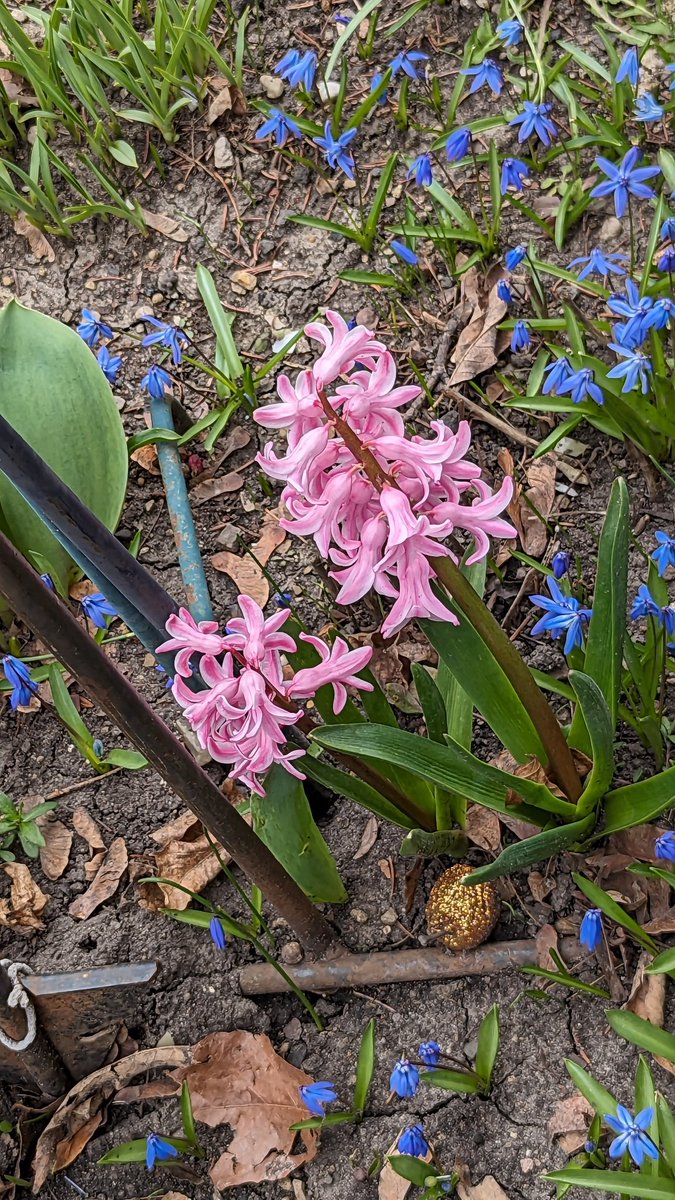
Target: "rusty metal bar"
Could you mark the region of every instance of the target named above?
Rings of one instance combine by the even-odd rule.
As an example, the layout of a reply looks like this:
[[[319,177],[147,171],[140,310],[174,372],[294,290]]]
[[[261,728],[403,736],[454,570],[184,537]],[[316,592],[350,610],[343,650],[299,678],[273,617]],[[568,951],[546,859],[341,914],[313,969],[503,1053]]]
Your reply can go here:
[[[293,929],[306,950],[323,954],[336,941],[333,929],[187,750],[54,593],[49,590],[4,534],[0,533],[0,593],[95,701],[154,766],[158,773],[202,822]]]
[[[72,1080],[51,1043],[38,1025],[32,1043],[20,1052],[14,1052],[0,1043],[0,1071],[5,1066],[8,1077],[48,1096],[57,1097],[69,1090]],[[0,1029],[13,1042],[21,1042],[27,1033],[28,1025],[25,1009],[19,1007],[9,1007],[8,1000],[14,986],[5,966],[0,963]],[[25,975],[20,982],[25,985]]]
[[[284,967],[288,974],[299,987],[306,991],[323,992],[345,987],[374,986],[424,980],[441,980],[490,974],[537,964],[538,950],[535,940],[489,943],[474,950],[461,953],[451,953],[439,948],[421,948],[360,954],[342,954],[330,960]],[[244,996],[275,993],[289,990],[288,985],[273,967],[263,962],[242,967],[239,973],[239,987]],[[571,957],[572,947],[562,946],[563,957]]]

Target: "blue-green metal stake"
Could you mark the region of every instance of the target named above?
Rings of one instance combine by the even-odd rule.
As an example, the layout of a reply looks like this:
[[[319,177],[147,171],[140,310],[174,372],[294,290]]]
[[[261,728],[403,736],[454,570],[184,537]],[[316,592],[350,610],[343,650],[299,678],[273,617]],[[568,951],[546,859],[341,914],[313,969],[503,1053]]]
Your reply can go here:
[[[191,614],[196,621],[213,621],[214,617],[193,517],[178,449],[174,443],[158,442],[156,448],[183,582],[188,606]],[[150,404],[152,427],[174,431],[174,427],[170,404],[166,398],[151,397]]]

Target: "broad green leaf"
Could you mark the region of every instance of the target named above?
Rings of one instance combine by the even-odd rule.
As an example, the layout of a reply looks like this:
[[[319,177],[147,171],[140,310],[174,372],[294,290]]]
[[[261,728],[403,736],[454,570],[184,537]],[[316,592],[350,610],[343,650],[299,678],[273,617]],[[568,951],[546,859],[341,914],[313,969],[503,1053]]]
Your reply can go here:
[[[657,1093],[656,1100],[657,1119],[659,1136],[658,1140],[664,1155],[671,1169],[675,1170],[675,1117],[666,1099],[661,1095]]]
[[[574,1084],[600,1117],[604,1118],[608,1114],[615,1114],[618,1102],[614,1096],[588,1073],[585,1069],[571,1059],[565,1059],[565,1066]]]
[[[143,1138],[124,1143],[112,1149],[96,1161],[98,1165],[108,1165],[112,1164],[145,1162],[147,1153],[147,1139]],[[190,1153],[192,1147],[186,1138],[165,1137],[162,1135],[164,1140],[184,1153]]]
[[[625,481],[620,478],[614,481],[600,538],[595,588],[592,607],[593,615],[589,625],[583,671],[597,683],[610,709],[613,731],[616,727],[622,675],[623,649],[626,627],[628,548],[630,525],[630,505]],[[589,737],[584,725],[582,713],[577,709],[570,732],[570,743],[590,754]]]
[[[675,1181],[662,1178],[650,1178],[640,1173],[594,1169],[576,1170],[572,1168],[565,1169],[545,1175],[544,1179],[557,1184],[570,1184],[574,1186],[597,1190],[630,1197],[638,1197],[642,1200],[675,1200]]]
[[[582,713],[593,765],[590,773],[586,778],[583,792],[577,804],[577,812],[580,817],[587,815],[595,810],[611,785],[614,769],[613,736],[614,726],[608,705],[598,684],[585,672],[570,670],[569,679],[578,700],[578,710]]]
[[[500,1043],[500,1018],[498,1005],[494,1004],[486,1015],[480,1026],[475,1063],[476,1072],[485,1085],[489,1088]]]
[[[382,170],[371,208],[366,220],[365,233],[369,248],[373,245],[381,215],[398,161],[398,153],[394,152],[390,157]]]
[[[675,766],[648,779],[616,789],[607,793],[604,804],[605,822],[602,832],[596,835],[596,840],[618,831],[652,821],[666,810],[672,807],[675,800]]]
[[[313,739],[326,748],[405,766],[412,772],[431,782],[452,790],[498,811],[513,812],[510,795],[514,790],[529,803],[517,806],[518,816],[543,824],[545,813],[573,814],[573,807],[552,794],[545,785],[510,775],[484,763],[469,752],[451,742],[444,748],[416,735],[387,727],[365,725],[325,727],[313,733]]]
[[[399,288],[401,286],[400,281],[397,277],[393,275],[374,272],[358,269],[347,269],[339,273],[339,279],[348,282],[383,287]]]
[[[293,1131],[301,1131],[304,1129],[319,1129],[337,1126],[355,1121],[356,1114],[352,1112],[333,1112],[327,1114],[323,1117],[314,1117],[295,1123],[288,1128]]]
[[[468,850],[468,840],[466,834],[460,830],[442,829],[435,831],[428,831],[420,829],[413,829],[406,836],[401,845],[399,853],[405,857],[435,857],[439,855],[448,855],[454,858],[463,858]]]
[[[675,971],[675,947],[666,950],[653,959],[647,968],[647,973],[654,974],[666,974]],[[675,884],[675,878],[672,883]]]
[[[61,719],[74,736],[87,746],[91,747],[94,739],[80,715],[70,695],[61,670],[58,664],[51,664],[48,669],[48,679],[52,696],[56,710]]]
[[[137,168],[138,164],[135,152],[133,148],[128,142],[121,140],[110,142],[108,148],[112,156],[123,165],[133,168]]]
[[[630,1012],[621,1010],[608,1010],[606,1014],[607,1020],[614,1031],[631,1043],[657,1056],[665,1058],[669,1061],[675,1063],[675,1036]]]
[[[425,1162],[421,1159],[410,1155],[391,1155],[387,1160],[392,1169],[401,1177],[413,1183],[418,1187],[424,1187],[426,1179],[437,1176],[440,1172],[431,1164]]]
[[[593,815],[591,814],[581,820],[546,830],[522,841],[507,846],[494,861],[483,866],[472,872],[464,881],[466,886],[471,886],[515,872],[552,856],[580,841],[593,825]]]
[[[594,907],[598,908],[612,920],[629,931],[642,946],[653,954],[657,953],[657,944],[627,912],[600,887],[577,873],[573,873],[573,879],[577,885]]]
[[[219,297],[212,273],[202,264],[198,262],[195,273],[196,283],[205,306],[216,338],[216,352],[215,365],[231,380],[237,380],[243,375],[244,369],[232,331],[234,315],[225,311]]]
[[[445,736],[448,731],[447,724],[447,717],[444,699],[428,669],[422,664],[414,661],[411,665],[411,670],[424,718],[428,737],[433,741],[441,745],[445,745]]]
[[[366,1027],[362,1036],[356,1070],[356,1080],[354,1094],[354,1111],[358,1113],[363,1112],[366,1104],[369,1090],[372,1080],[375,1067],[375,1048],[376,1028],[375,1019],[371,1018]]]
[[[251,795],[251,810],[256,833],[313,902],[341,903],[348,897],[332,856],[312,816],[302,783],[276,763],[266,775],[264,797]]]
[[[188,1083],[184,1080],[182,1084],[180,1100],[181,1114],[183,1128],[186,1138],[192,1145],[196,1145],[198,1141],[196,1133],[190,1094]]]
[[[605,999],[611,999],[610,994],[603,989],[579,980],[565,972],[549,970],[537,967],[521,967],[522,972],[546,979],[559,985],[569,987],[574,990],[578,990]]]
[[[472,1074],[459,1070],[436,1068],[432,1071],[422,1071],[420,1075],[421,1081],[444,1090],[467,1094],[475,1094],[481,1090],[478,1079]]]
[[[112,749],[102,761],[107,764],[127,768],[125,769],[136,770],[142,769],[148,765],[148,760],[143,754],[137,751],[118,749]]]
[[[13,299],[0,313],[0,413],[109,529],[114,529],[119,519],[127,485],[127,454],[123,425],[109,385],[89,348],[74,331],[43,313],[25,308]],[[0,473],[0,525],[23,555],[39,554],[50,563],[59,592],[66,595],[68,582],[78,574],[72,559],[10,482]]]
[[[449,605],[459,618],[458,626],[447,622],[424,620],[419,622],[425,634],[438,653],[440,658],[499,739],[509,750],[518,762],[523,763],[533,756],[545,761],[543,748],[533,724],[513,686],[469,620],[450,601]]]

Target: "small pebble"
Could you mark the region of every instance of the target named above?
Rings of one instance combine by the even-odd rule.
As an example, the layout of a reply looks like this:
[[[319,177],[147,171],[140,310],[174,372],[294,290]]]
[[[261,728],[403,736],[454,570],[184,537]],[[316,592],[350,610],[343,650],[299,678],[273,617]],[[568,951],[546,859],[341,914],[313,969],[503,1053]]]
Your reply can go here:
[[[14,281],[12,276],[8,275],[4,275],[2,278],[2,282],[3,286],[8,287],[12,285]]]
[[[227,523],[219,533],[216,540],[218,544],[228,550],[235,550],[237,546],[240,533],[239,529],[231,523]]]
[[[603,223],[599,232],[599,240],[602,242],[613,242],[622,234],[622,223],[614,216],[609,216]]]
[[[340,89],[340,85],[337,80],[329,80],[327,84],[324,80],[319,80],[317,87],[318,95],[324,104],[330,99],[335,99],[339,93]]]
[[[382,914],[380,919],[383,924],[391,925],[397,921],[397,914],[393,908],[389,908]]]
[[[529,1173],[534,1167],[534,1159],[527,1157],[520,1160],[520,1166],[523,1173]]]
[[[153,305],[160,304],[164,301],[164,296],[162,292],[154,292],[151,298]]]
[[[232,282],[242,287],[247,291],[251,291],[255,289],[257,285],[257,277],[249,271],[244,269],[234,271],[230,277]]]
[[[234,164],[234,155],[229,141],[223,134],[217,138],[214,147],[214,156],[213,161],[216,169],[226,169],[231,168]]]
[[[85,290],[92,291],[96,290],[96,282],[91,279],[87,279],[84,284]]]
[[[267,97],[272,100],[276,100],[280,98],[283,93],[284,87],[283,81],[276,76],[264,74],[260,78],[260,83],[264,90]]]
[[[355,908],[350,911],[350,915],[355,922],[359,924],[364,924],[368,922],[368,917],[365,911],[359,908]]]
[[[292,965],[300,963],[303,958],[303,951],[299,942],[295,941],[291,941],[282,947],[280,954],[281,959],[285,964]]]

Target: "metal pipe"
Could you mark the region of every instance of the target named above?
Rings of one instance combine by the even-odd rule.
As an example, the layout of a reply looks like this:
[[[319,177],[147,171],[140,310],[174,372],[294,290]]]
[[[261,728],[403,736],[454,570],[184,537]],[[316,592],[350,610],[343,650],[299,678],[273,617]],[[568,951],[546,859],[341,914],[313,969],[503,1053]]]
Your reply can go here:
[[[306,991],[321,992],[347,987],[374,986],[424,980],[440,980],[497,973],[504,970],[537,965],[538,951],[535,939],[517,941],[488,943],[472,951],[452,953],[436,947],[358,954],[341,954],[333,959],[285,967],[286,972],[298,986]],[[254,995],[289,991],[288,985],[274,968],[265,963],[256,963],[242,968],[239,973],[239,986],[243,995]],[[571,957],[574,948],[563,946],[563,953]]]
[[[335,942],[334,930],[187,750],[54,593],[49,590],[4,534],[0,533],[0,593],[97,703],[153,765],[159,774],[201,821],[294,930],[300,942],[311,952],[322,953]]]
[[[174,443],[158,442],[156,447],[179,564],[189,609],[195,621],[213,621],[214,617],[192,512],[180,457],[180,452]],[[166,397],[160,398],[152,396],[150,403],[151,422],[153,427],[174,431],[171,407]]]

